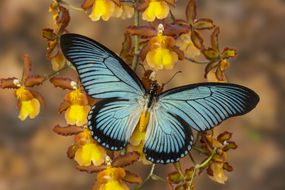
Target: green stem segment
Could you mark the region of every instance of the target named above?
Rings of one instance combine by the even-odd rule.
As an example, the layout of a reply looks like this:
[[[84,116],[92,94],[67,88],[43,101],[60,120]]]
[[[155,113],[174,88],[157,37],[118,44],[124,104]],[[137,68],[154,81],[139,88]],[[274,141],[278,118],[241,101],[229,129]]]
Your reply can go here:
[[[46,75],[44,81],[48,80],[53,77],[60,73],[61,72],[68,68],[70,68],[69,64],[65,63],[65,65],[60,69],[51,73]]]
[[[212,159],[216,153],[216,147],[213,151],[212,149],[211,155],[203,162],[201,164],[195,165],[192,176],[191,175],[191,179],[189,183],[190,187],[192,186],[193,182],[195,176],[197,171],[201,168],[205,167]]]
[[[155,164],[153,164],[151,168],[150,173],[148,175],[140,185],[135,188],[135,190],[137,190],[141,189],[141,188],[146,182],[152,178],[155,167]]]
[[[135,71],[137,67],[139,60],[139,43],[140,39],[138,35],[135,35],[134,38],[134,56],[132,62],[132,69]],[[140,23],[138,22],[140,21],[139,16],[139,12],[136,8],[135,10],[134,17],[134,26],[139,26]],[[138,0],[136,2],[137,4]]]
[[[208,64],[211,62],[209,61],[205,61],[193,60],[195,59],[185,57],[185,59],[186,59],[191,62],[198,64]]]
[[[180,175],[184,177],[184,174],[183,174],[181,166],[179,161],[174,164],[175,168],[179,173]]]
[[[75,6],[71,4],[70,3],[63,0],[59,0],[58,3],[64,5],[65,5],[69,8],[73,10],[79,11],[83,11],[85,10],[80,7]]]

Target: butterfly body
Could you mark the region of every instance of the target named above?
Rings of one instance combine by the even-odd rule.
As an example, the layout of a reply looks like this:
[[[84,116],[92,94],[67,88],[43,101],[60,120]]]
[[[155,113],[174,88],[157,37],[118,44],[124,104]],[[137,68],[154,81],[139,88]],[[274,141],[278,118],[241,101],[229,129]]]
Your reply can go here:
[[[151,106],[155,103],[157,96],[158,85],[157,85],[156,81],[151,81],[151,86],[150,90],[146,92],[146,96],[147,100],[146,108],[149,108],[147,109],[151,108]]]
[[[206,83],[192,84],[171,89],[158,94],[158,84],[153,80],[150,89],[146,89],[136,74],[130,69],[126,63],[110,50],[99,43],[84,36],[76,34],[66,34],[61,37],[61,47],[65,56],[75,67],[79,75],[82,84],[85,90],[91,97],[102,100],[95,105],[91,110],[88,116],[88,126],[94,139],[103,146],[111,150],[120,150],[126,147],[137,125],[142,123],[140,130],[147,132],[143,150],[148,160],[154,163],[158,163],[163,164],[176,162],[181,158],[185,156],[191,148],[193,140],[192,128],[200,132],[211,129],[219,124],[228,118],[245,114],[250,111],[257,105],[259,98],[257,94],[249,88],[235,84],[223,83]]]

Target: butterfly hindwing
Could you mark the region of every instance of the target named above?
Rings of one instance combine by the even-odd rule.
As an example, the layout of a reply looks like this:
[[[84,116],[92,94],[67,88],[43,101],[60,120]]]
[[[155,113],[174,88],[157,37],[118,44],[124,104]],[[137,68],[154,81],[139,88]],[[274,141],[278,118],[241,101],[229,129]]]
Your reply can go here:
[[[143,96],[145,92],[144,88],[136,74],[128,67],[124,61],[120,59],[117,55],[110,50],[99,43],[93,40],[81,35],[75,34],[63,34],[60,39],[61,48],[65,56],[75,67],[79,75],[82,84],[88,94],[89,95],[94,98],[115,98],[113,97],[127,98],[141,96]]]
[[[147,159],[153,163],[157,163],[164,164],[177,162],[180,158],[185,156],[191,148],[193,140],[192,132],[190,126],[182,118],[175,114],[172,114],[162,107],[157,108],[153,109],[151,115],[148,126],[146,134],[146,139],[144,147],[144,152]]]
[[[205,131],[211,129],[216,126],[223,121],[230,117],[242,115],[250,111],[255,107],[259,100],[259,98],[257,94],[251,90],[245,87],[238,85],[234,84],[222,83],[201,83],[199,84],[193,84],[169,90],[159,95],[159,100],[162,107],[170,112],[178,115],[188,123],[192,127],[198,131]]]
[[[92,133],[93,138],[103,146],[110,150],[120,150],[124,148],[127,144],[138,122],[142,112],[143,108],[131,100],[113,98],[115,99],[106,99],[99,102],[93,107],[89,113],[88,120],[88,126]]]

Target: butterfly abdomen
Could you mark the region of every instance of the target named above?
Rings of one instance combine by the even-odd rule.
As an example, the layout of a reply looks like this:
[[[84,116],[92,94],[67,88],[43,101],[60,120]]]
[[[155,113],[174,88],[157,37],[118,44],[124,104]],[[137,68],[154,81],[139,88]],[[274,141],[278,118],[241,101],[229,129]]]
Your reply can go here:
[[[146,129],[148,125],[150,117],[150,112],[146,110],[145,112],[144,110],[140,118],[139,127],[139,131],[141,132],[145,132]]]

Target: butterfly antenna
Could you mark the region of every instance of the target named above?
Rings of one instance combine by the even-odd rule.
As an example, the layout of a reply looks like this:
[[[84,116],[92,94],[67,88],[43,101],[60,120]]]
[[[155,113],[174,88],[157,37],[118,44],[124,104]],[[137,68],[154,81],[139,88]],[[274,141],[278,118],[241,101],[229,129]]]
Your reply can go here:
[[[176,75],[182,73],[182,71],[178,71],[165,83],[163,83],[163,87],[164,86],[166,85],[174,79]]]

